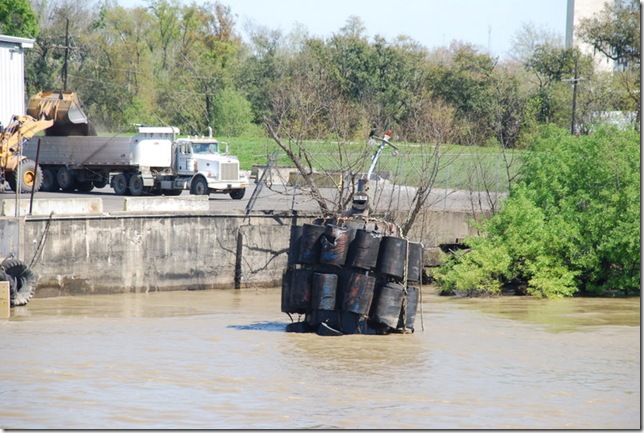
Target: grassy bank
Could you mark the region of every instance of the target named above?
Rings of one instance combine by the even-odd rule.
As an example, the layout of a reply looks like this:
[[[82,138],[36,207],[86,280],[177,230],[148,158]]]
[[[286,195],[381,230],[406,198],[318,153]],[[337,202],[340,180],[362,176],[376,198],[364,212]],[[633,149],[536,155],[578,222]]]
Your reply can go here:
[[[519,168],[522,152],[492,147],[460,146],[456,145],[442,145],[438,153],[440,158],[433,156],[435,147],[413,143],[395,143],[399,153],[393,156],[390,147],[383,150],[375,171],[382,174],[396,184],[412,185],[417,184],[422,176],[429,176],[435,164],[438,170],[434,186],[438,188],[480,190],[507,192],[508,188],[507,175],[514,176]],[[222,142],[228,142],[230,153],[239,157],[241,168],[250,171],[254,165],[265,165],[270,154],[279,148],[273,140],[267,137],[217,137]],[[336,143],[315,141],[305,142],[306,149],[313,154],[319,171],[338,171],[341,165]],[[366,151],[367,155],[358,171],[366,171],[371,163],[370,155],[376,150],[376,146],[368,147],[367,142],[342,144],[344,154],[351,159]],[[277,164],[281,166],[294,166],[282,150],[278,150]]]

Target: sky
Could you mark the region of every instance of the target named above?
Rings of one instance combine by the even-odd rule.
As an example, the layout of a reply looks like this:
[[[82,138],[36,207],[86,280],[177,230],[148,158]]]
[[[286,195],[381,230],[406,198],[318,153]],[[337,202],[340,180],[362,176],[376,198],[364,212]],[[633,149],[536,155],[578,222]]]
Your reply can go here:
[[[365,25],[367,35],[371,38],[379,34],[391,42],[397,35],[406,35],[429,49],[448,45],[454,40],[473,44],[494,56],[505,58],[511,47],[512,39],[527,22],[560,35],[563,42],[565,35],[567,0],[314,0],[219,0],[220,3],[228,5],[236,17],[237,29],[245,36],[245,27],[249,22],[271,29],[280,29],[286,34],[299,24],[305,27],[311,36],[329,37],[346,24],[348,18],[353,15],[360,17]],[[147,0],[116,0],[123,7],[148,6]],[[179,0],[181,4],[206,3],[202,0]]]

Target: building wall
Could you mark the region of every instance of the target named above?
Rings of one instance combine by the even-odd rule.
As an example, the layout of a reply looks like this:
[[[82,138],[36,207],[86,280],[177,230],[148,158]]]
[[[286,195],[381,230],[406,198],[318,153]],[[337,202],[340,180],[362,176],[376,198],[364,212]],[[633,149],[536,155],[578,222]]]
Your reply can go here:
[[[34,40],[29,39],[0,35],[0,122],[5,126],[10,122],[12,115],[25,115],[25,90],[24,59],[25,49],[32,48]]]
[[[589,18],[598,13],[603,9],[605,3],[611,2],[614,0],[567,0],[567,13],[566,36],[565,42],[567,48],[577,47],[584,53],[593,55],[597,69],[608,72],[613,71],[615,65],[613,61],[600,53],[595,53],[592,46],[582,42],[578,39],[576,32],[579,24],[582,19]]]

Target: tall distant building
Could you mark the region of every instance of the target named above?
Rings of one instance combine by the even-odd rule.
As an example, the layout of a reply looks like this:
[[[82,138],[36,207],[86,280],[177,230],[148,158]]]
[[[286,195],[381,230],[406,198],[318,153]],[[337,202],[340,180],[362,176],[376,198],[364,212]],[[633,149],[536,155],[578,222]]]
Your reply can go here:
[[[592,46],[578,40],[576,36],[576,29],[581,19],[585,18],[589,18],[598,13],[603,9],[605,3],[614,2],[614,0],[567,0],[567,10],[566,33],[565,44],[566,48],[578,47],[582,53],[593,55],[597,69],[609,72],[614,70],[615,66],[615,62],[599,52],[595,52]]]

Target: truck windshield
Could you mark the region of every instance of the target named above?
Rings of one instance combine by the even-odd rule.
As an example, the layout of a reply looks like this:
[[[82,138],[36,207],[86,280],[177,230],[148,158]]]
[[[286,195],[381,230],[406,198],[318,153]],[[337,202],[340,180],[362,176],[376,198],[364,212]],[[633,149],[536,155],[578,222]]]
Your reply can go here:
[[[192,143],[193,153],[198,154],[217,154],[219,151],[218,147],[218,143]]]

